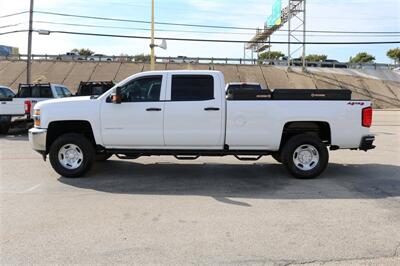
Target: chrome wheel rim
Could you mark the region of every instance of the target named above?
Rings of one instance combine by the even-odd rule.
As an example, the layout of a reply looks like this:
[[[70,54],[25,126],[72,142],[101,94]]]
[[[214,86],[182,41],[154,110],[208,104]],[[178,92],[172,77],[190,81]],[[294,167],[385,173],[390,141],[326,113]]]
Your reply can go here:
[[[72,170],[76,169],[80,167],[83,161],[83,153],[82,151],[77,145],[73,144],[65,144],[65,145],[61,147],[58,153],[58,159],[61,165],[66,168]]]
[[[309,144],[303,144],[296,149],[293,154],[293,162],[295,166],[299,169],[303,171],[308,171],[313,169],[318,165],[319,159],[319,153],[317,149],[313,146]]]

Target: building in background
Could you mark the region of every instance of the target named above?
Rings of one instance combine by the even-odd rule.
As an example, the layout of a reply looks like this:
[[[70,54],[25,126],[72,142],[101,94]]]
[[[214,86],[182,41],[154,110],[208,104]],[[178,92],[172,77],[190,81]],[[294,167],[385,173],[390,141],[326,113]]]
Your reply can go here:
[[[15,47],[8,46],[2,45],[0,45],[0,56],[4,56],[17,55],[19,54],[19,48]]]

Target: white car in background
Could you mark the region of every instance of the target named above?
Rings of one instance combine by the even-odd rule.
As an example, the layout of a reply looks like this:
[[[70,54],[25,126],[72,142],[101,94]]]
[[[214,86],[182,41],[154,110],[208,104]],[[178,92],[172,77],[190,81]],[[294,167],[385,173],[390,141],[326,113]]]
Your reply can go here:
[[[113,61],[113,57],[102,54],[94,54],[92,55],[87,57],[87,60],[90,61],[102,61],[109,62]]]
[[[171,63],[198,63],[199,60],[197,59],[190,58],[186,56],[178,56],[175,58],[173,58],[168,61]]]
[[[65,54],[63,54],[56,57],[56,60],[63,61],[81,61],[85,60],[85,57],[80,55],[79,53],[75,52],[68,52]]]

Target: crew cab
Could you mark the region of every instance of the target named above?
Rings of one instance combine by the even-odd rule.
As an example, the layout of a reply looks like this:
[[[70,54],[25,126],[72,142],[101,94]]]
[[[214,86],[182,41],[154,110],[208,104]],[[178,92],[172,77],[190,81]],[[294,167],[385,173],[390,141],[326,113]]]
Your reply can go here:
[[[12,95],[9,92],[6,97],[1,96],[0,103],[0,134],[6,134],[11,126],[17,123],[23,123],[29,121],[32,116],[33,106],[38,102],[49,99],[67,97],[72,95],[70,91],[63,85],[46,83],[42,84],[20,84],[17,94]],[[6,90],[6,87],[0,87],[0,90]]]
[[[122,159],[134,159],[141,156],[164,155],[174,156],[178,159],[195,159],[201,156],[223,156],[232,155],[241,160],[257,160],[266,155],[271,155],[278,161],[283,163],[292,175],[299,178],[313,178],[321,174],[328,164],[328,150],[346,149],[365,150],[373,149],[374,136],[368,132],[372,122],[372,110],[370,101],[351,99],[351,92],[346,90],[258,90],[234,90],[226,96],[224,77],[220,71],[207,71],[187,70],[185,71],[155,71],[138,73],[122,81],[107,92],[97,97],[76,97],[46,101],[37,104],[34,109],[34,127],[29,132],[29,139],[33,149],[41,153],[45,160],[49,153],[50,164],[59,175],[66,177],[80,177],[88,171],[95,160],[99,161],[106,160],[113,154]]]

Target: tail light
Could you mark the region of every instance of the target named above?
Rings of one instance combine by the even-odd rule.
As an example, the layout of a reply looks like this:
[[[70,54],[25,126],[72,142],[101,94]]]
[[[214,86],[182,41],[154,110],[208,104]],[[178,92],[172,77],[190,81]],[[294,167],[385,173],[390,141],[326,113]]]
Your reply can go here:
[[[373,111],[371,107],[367,107],[367,108],[362,109],[362,126],[365,127],[371,127],[372,121]]]
[[[25,100],[24,102],[25,114],[28,114],[29,116],[31,109],[31,102],[29,100]]]

